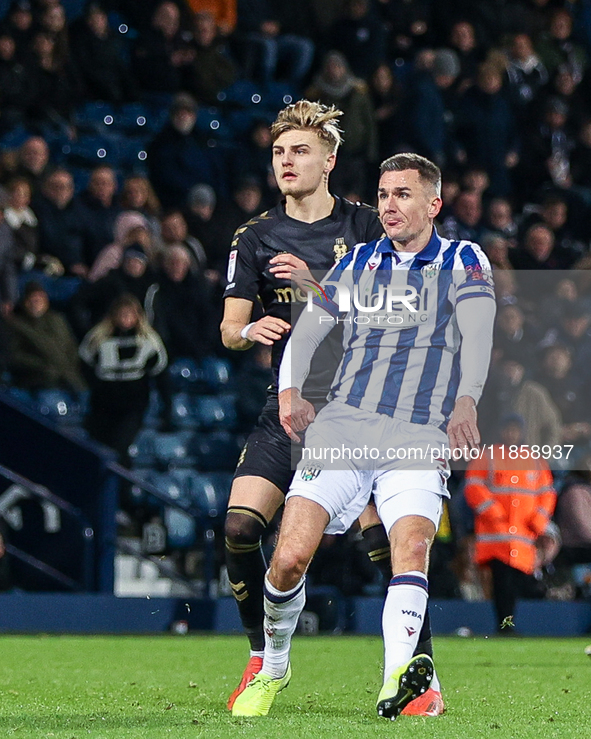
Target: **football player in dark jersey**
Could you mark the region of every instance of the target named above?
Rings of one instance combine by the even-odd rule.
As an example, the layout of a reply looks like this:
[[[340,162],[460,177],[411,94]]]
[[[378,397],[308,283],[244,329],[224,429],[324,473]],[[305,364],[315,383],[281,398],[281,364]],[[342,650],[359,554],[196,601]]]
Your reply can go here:
[[[250,641],[250,658],[239,685],[229,698],[228,709],[261,667],[264,650],[263,619],[263,585],[266,565],[261,548],[261,540],[267,526],[282,504],[293,475],[292,443],[278,421],[277,370],[291,328],[292,312],[297,296],[291,281],[295,274],[308,269],[323,274],[355,244],[378,238],[383,231],[374,208],[332,196],[328,188],[328,177],[336,162],[336,152],[342,140],[338,122],[341,111],[318,103],[301,100],[281,111],[271,128],[273,140],[273,169],[284,200],[274,208],[253,218],[236,231],[229,256],[224,313],[221,329],[223,344],[233,350],[247,350],[256,342],[272,347],[273,382],[269,389],[266,405],[242,452],[235,474],[229,501],[225,527],[228,576],[239,610],[244,630]],[[389,579],[390,557],[387,537],[373,506],[369,506],[360,518],[364,549]],[[307,399],[320,407],[324,402],[337,365],[325,359],[312,367],[307,385]],[[256,300],[262,301],[264,316],[256,322],[250,322]],[[431,638],[426,618],[420,646],[423,651],[431,649],[422,637]]]

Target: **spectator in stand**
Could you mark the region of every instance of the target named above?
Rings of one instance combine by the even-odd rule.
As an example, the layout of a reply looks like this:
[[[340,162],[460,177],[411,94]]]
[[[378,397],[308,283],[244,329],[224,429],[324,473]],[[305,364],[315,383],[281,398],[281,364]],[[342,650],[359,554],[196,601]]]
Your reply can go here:
[[[167,250],[162,261],[162,269],[158,277],[158,289],[154,302],[154,326],[163,340],[170,361],[180,357],[190,357],[199,362],[211,352],[212,332],[213,323],[209,306],[209,287],[202,275],[197,275],[191,270],[192,258],[185,246],[175,245]],[[217,322],[213,329],[217,331]]]
[[[140,33],[134,48],[132,58],[134,75],[143,90],[150,93],[171,94],[186,88],[187,76],[194,58],[194,52],[190,46],[190,35],[181,31],[179,6],[169,0],[165,0],[157,6],[152,17],[151,26]]]
[[[2,133],[8,132],[25,121],[26,113],[33,100],[35,92],[32,79],[24,65],[16,57],[16,45],[14,39],[7,30],[0,30],[0,129]]]
[[[544,186],[552,183],[557,187],[567,186],[570,180],[569,164],[571,152],[574,147],[575,143],[567,126],[568,118],[568,107],[559,99],[552,97],[546,101],[542,117],[536,126],[531,135],[524,139],[524,154],[523,183],[524,197],[535,198],[537,191]]]
[[[181,245],[187,248],[192,260],[192,271],[199,273],[204,271],[207,266],[207,258],[202,244],[195,238],[189,235],[187,223],[181,210],[172,210],[164,214],[161,223],[161,234],[164,256],[169,248],[176,245]]]
[[[384,63],[378,66],[371,78],[370,89],[377,128],[379,147],[379,159],[383,160],[395,153],[404,140],[405,131],[401,119],[403,91],[401,85],[395,78],[388,64]]]
[[[426,56],[424,66],[417,66],[417,70],[410,86],[409,109],[411,143],[417,148],[417,152],[427,157],[443,168],[456,164],[466,157],[461,151],[455,135],[455,115],[457,111],[458,101],[454,84],[460,72],[460,64],[456,53],[448,49],[440,49],[435,52],[432,61]]]
[[[62,59],[56,52],[56,42],[52,34],[45,31],[40,31],[35,34],[32,43],[32,52],[28,68],[28,72],[32,77],[35,89],[35,95],[29,113],[32,120],[37,126],[48,125],[56,126],[62,130],[69,126],[75,105],[80,101],[82,94],[81,82],[76,68],[68,57]]]
[[[555,521],[559,527],[562,539],[562,547],[556,562],[557,568],[560,564],[570,566],[574,564],[591,563],[591,471],[589,466],[591,461],[588,454],[578,462],[578,469],[573,471],[567,480],[558,498],[555,514]]]
[[[578,379],[572,374],[573,365],[571,353],[567,347],[557,344],[545,350],[539,375],[539,381],[548,391],[553,401],[561,414],[563,424],[562,431],[563,443],[571,444],[586,445],[591,437],[591,408],[590,383],[581,384]]]
[[[537,44],[537,52],[551,77],[562,65],[568,66],[576,81],[580,83],[588,63],[588,55],[583,46],[574,41],[572,36],[573,24],[571,13],[565,8],[557,8],[552,12],[548,31],[541,36]]]
[[[515,121],[509,104],[502,90],[503,82],[501,72],[493,64],[484,64],[479,67],[476,86],[469,90],[462,101],[461,114],[459,123],[460,135],[469,162],[478,164],[486,170],[490,179],[490,195],[505,196],[511,193],[512,189],[510,170],[515,167],[519,159],[518,155],[519,143]]]
[[[157,250],[152,240],[147,220],[142,214],[134,211],[125,211],[117,216],[114,227],[114,233],[115,239],[113,243],[107,246],[99,253],[90,270],[88,277],[90,282],[95,282],[109,273],[112,269],[116,269],[121,265],[124,253],[128,246],[135,244],[139,244],[146,254],[151,265],[155,268],[157,261]]]
[[[170,121],[149,146],[148,153],[148,162],[150,173],[150,180],[160,201],[165,208],[176,207],[185,202],[190,188],[197,183],[203,182],[212,186],[217,190],[222,186],[222,179],[218,171],[218,165],[211,152],[202,140],[195,128],[198,108],[195,99],[186,93],[181,93],[174,97],[170,112]]]
[[[54,59],[55,63],[61,66],[65,65],[69,58],[70,51],[69,32],[65,11],[61,3],[57,2],[46,6],[40,17],[40,25],[43,31],[50,35],[54,43]]]
[[[14,385],[23,388],[33,390],[60,388],[76,392],[84,391],[86,385],[80,371],[77,344],[67,323],[61,314],[51,310],[48,295],[38,282],[30,282],[26,285],[22,299],[16,307],[8,322],[10,334],[9,367]]]
[[[83,20],[74,26],[72,36],[72,56],[81,76],[85,89],[85,96],[95,100],[102,100],[117,104],[138,100],[136,86],[125,59],[125,53],[117,34],[110,29],[106,10],[97,2],[90,2],[85,8]]]
[[[591,118],[587,118],[581,125],[578,131],[577,143],[570,153],[570,171],[572,184],[571,190],[583,196],[587,205],[591,204]]]
[[[260,119],[254,122],[250,130],[248,138],[248,146],[241,151],[240,160],[237,164],[236,170],[233,174],[233,178],[242,179],[246,177],[254,177],[258,179],[263,191],[264,208],[273,207],[276,203],[276,191],[274,178],[272,178],[272,168],[271,164],[272,154],[272,141],[268,120]]]
[[[514,217],[512,206],[509,200],[505,198],[493,198],[488,204],[486,211],[486,217],[485,221],[487,230],[494,234],[498,234],[510,241],[513,248],[516,244],[516,239],[518,231],[517,223]]]
[[[113,301],[128,293],[136,297],[151,320],[153,316],[153,299],[157,289],[157,282],[155,274],[149,266],[148,258],[140,243],[129,244],[124,253],[121,266],[113,269],[94,283],[84,283],[71,301],[70,309],[71,321],[77,336],[82,337],[96,323],[105,317]]]
[[[202,244],[206,254],[208,266],[221,274],[225,274],[229,250],[234,234],[233,226],[226,217],[225,207],[218,207],[215,193],[209,185],[197,185],[189,192],[188,205],[185,217],[190,235]]]
[[[514,617],[517,598],[534,589],[536,582],[532,576],[538,564],[536,540],[547,533],[556,502],[552,475],[544,459],[502,459],[500,446],[496,446],[491,453],[485,449],[484,459],[471,461],[466,472],[465,498],[470,507],[474,509],[476,542],[475,554],[477,565],[488,565],[492,573],[493,594],[498,634],[513,635],[505,621]],[[518,447],[524,442],[523,419],[513,414],[503,419],[499,441],[507,447],[513,445]]]
[[[9,197],[8,204],[4,211],[4,220],[12,231],[15,241],[15,247],[14,254],[16,263],[21,271],[27,271],[36,267],[43,268],[39,255],[38,230],[38,220],[30,206],[31,198],[31,188],[28,180],[22,177],[11,180],[7,186]]]
[[[589,387],[588,369],[591,364],[591,310],[586,303],[581,300],[565,305],[561,322],[559,327],[550,329],[540,344],[543,348],[559,344],[569,349],[572,359],[572,366],[573,388],[576,392]]]
[[[535,214],[524,222],[525,229],[532,223],[541,222],[552,231],[554,238],[554,246],[553,259],[557,269],[570,269],[584,254],[588,246],[576,238],[573,228],[569,221],[569,209],[566,199],[558,194],[550,194],[544,200],[539,215]]]
[[[17,276],[15,265],[15,249],[14,238],[10,227],[6,224],[1,210],[0,212],[0,321],[10,315],[16,302],[18,289]]]
[[[449,37],[449,44],[451,49],[457,54],[460,65],[460,72],[456,81],[456,85],[460,94],[462,94],[470,88],[476,81],[479,66],[484,60],[484,53],[482,48],[478,43],[475,29],[472,23],[466,20],[459,20],[452,25]]]
[[[375,12],[368,0],[347,0],[345,7],[345,16],[334,24],[331,35],[331,47],[342,53],[345,57],[353,74],[367,81],[381,64],[386,60],[386,29],[381,19]]]
[[[219,103],[218,94],[233,83],[236,77],[235,65],[226,50],[224,41],[217,34],[217,28],[213,15],[207,12],[203,12],[196,15],[194,21],[194,37],[192,46],[194,53],[194,57],[190,72],[190,89],[198,100],[209,105],[215,105]]]
[[[344,112],[340,122],[347,135],[340,149],[336,166],[331,175],[331,186],[336,194],[344,196],[355,193],[357,199],[366,199],[368,166],[376,161],[378,154],[377,131],[373,108],[367,84],[352,74],[344,57],[339,51],[331,51],[326,55],[320,72],[314,79],[312,85],[306,92],[306,97],[311,100],[318,100],[327,106],[334,105]]]
[[[488,257],[493,269],[502,270],[513,270],[509,257],[510,248],[514,248],[509,241],[502,236],[489,231],[483,238],[481,245]],[[495,282],[499,278],[496,275]]]
[[[131,210],[142,214],[146,220],[149,229],[154,243],[158,242],[160,238],[160,219],[162,208],[159,200],[148,178],[143,175],[132,175],[123,182],[120,195],[120,205],[123,211],[127,211]]]
[[[544,111],[544,106],[550,101],[557,100],[563,103],[568,111],[568,130],[578,127],[581,121],[585,119],[591,111],[591,101],[586,99],[587,92],[585,82],[581,81],[577,82],[570,68],[562,65],[558,70],[540,96],[540,110]]]
[[[15,0],[11,5],[6,20],[6,30],[14,39],[16,46],[17,58],[22,61],[27,55],[29,46],[33,36],[34,30],[32,7],[30,0]]]
[[[38,220],[39,250],[40,254],[52,256],[58,263],[49,268],[59,275],[65,270],[67,273],[82,277],[86,276],[88,269],[84,262],[81,226],[83,214],[80,204],[74,197],[74,184],[72,174],[64,169],[56,169],[46,177],[41,194],[33,200],[32,208]]]
[[[233,232],[256,215],[261,212],[262,189],[258,180],[254,177],[250,176],[238,181],[232,194],[232,200],[225,210],[225,214],[228,221],[228,226],[231,227]],[[230,244],[225,244],[227,249]],[[228,251],[225,252],[227,257]]]
[[[142,425],[143,418],[149,402],[150,378],[161,373],[167,366],[166,351],[159,336],[149,324],[140,304],[134,296],[126,294],[117,299],[112,305],[107,316],[86,335],[80,347],[80,356],[89,368],[91,382],[90,409],[85,421],[86,428],[93,439],[110,447],[118,453],[120,462],[129,467],[128,448],[133,442]]]
[[[207,13],[211,14],[217,27],[219,33],[223,36],[230,36],[235,29],[237,21],[237,0],[187,0],[188,7],[196,14],[203,13]]]
[[[554,270],[560,268],[559,263],[554,254],[554,247],[555,241],[553,232],[545,225],[540,223],[532,225],[526,230],[523,240],[523,246],[511,251],[510,258],[512,263],[515,268],[519,270]]]
[[[434,38],[432,23],[432,4],[430,0],[405,0],[401,2],[397,0],[380,0],[378,7],[388,30],[388,57],[393,59],[400,58],[406,61],[412,61],[418,50],[432,45]]]
[[[110,166],[100,165],[92,171],[86,190],[82,192],[78,199],[82,210],[81,235],[82,233],[84,262],[89,267],[93,264],[100,251],[114,240],[114,227],[115,221],[121,210],[117,202],[117,182],[114,170]]]
[[[238,0],[238,17],[236,31],[244,50],[244,72],[249,79],[256,79],[266,85],[277,78],[279,66],[286,70],[286,79],[296,87],[299,87],[309,71],[314,57],[314,45],[309,38],[290,32],[289,28],[282,28],[281,19],[289,10],[281,7],[288,4],[271,0]]]
[[[483,424],[483,436],[488,442],[498,437],[501,419],[507,414],[518,413],[524,420],[523,444],[538,445],[548,444],[552,446],[562,443],[562,420],[558,409],[552,400],[548,392],[540,383],[527,378],[525,365],[513,359],[503,359],[492,370],[479,409],[479,414]]]
[[[528,364],[533,356],[540,337],[537,332],[525,319],[523,312],[517,304],[509,304],[501,307],[498,313],[495,329],[493,345],[496,359],[514,360],[522,364]]]
[[[21,146],[18,153],[17,167],[15,173],[16,176],[24,177],[30,181],[33,194],[38,192],[47,175],[50,155],[49,148],[44,138],[40,136],[31,136]]]
[[[529,125],[538,96],[548,81],[548,72],[535,52],[531,37],[525,33],[515,34],[511,41],[507,56],[507,76],[509,97],[518,123],[522,126]]]
[[[484,233],[484,226],[482,216],[482,206],[481,197],[477,192],[464,190],[456,198],[453,205],[453,214],[444,220],[441,227],[442,233],[446,238],[453,240],[468,240],[479,243]]]

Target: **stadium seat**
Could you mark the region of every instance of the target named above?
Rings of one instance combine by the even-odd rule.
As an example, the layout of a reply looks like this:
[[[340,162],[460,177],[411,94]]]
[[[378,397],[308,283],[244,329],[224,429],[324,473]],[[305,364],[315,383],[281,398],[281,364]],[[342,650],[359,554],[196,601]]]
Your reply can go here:
[[[205,430],[217,428],[224,428],[228,429],[235,426],[237,417],[234,396],[227,394],[228,395],[206,396],[200,396],[195,399],[195,413],[199,427]]]
[[[192,439],[190,445],[190,453],[198,469],[204,471],[216,471],[221,470],[234,471],[240,454],[240,446],[235,435],[223,430],[211,432],[207,434],[196,434]]]
[[[230,488],[227,484],[227,478],[222,478],[218,477],[213,474],[205,475],[194,472],[186,469],[185,484],[185,490],[194,505],[209,519],[219,519],[224,515]]]
[[[156,457],[155,440],[158,433],[153,429],[147,428],[140,431],[133,444],[130,445],[128,452],[134,468],[143,468],[152,467],[156,462]]]
[[[201,364],[202,376],[210,391],[215,393],[227,388],[230,384],[231,378],[231,365],[227,360],[215,357],[206,357]]]
[[[273,111],[274,113],[298,99],[298,94],[289,84],[280,82],[270,82],[267,86],[262,94],[262,106],[267,110]]]
[[[258,104],[256,101],[260,102],[261,96],[259,89],[254,83],[246,79],[242,79],[235,82],[218,95],[220,102],[230,105],[247,108],[252,106]]]
[[[180,467],[191,465],[195,460],[188,453],[192,435],[192,431],[179,431],[171,433],[156,433],[153,440],[154,446],[155,458],[158,464],[162,467],[168,468],[169,466]]]
[[[159,393],[151,390],[149,398],[149,404],[144,417],[143,422],[144,427],[151,428],[156,428],[160,425],[160,421],[163,408],[162,407],[162,402]]]
[[[180,391],[189,392],[195,389],[203,379],[203,371],[192,358],[177,358],[169,367],[168,371],[174,389]]]
[[[76,397],[65,391],[57,389],[45,389],[37,392],[36,397],[36,401],[37,407],[40,413],[51,420],[66,425],[76,425],[81,423],[83,416],[83,405]]]
[[[193,429],[199,426],[200,421],[196,405],[194,398],[185,392],[175,393],[172,399],[171,420],[175,427],[181,429]]]
[[[188,548],[195,544],[196,540],[196,529],[195,520],[192,516],[174,508],[167,507],[164,511],[164,524],[167,534],[167,543],[169,548],[176,549],[183,549]]]

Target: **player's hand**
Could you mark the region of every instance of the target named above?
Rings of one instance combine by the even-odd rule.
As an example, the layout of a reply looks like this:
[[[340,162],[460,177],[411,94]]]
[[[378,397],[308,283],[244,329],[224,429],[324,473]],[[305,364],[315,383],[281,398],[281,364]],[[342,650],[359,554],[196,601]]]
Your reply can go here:
[[[260,343],[264,345],[271,346],[289,332],[291,328],[290,324],[283,320],[272,316],[264,316],[251,327],[248,332],[247,337],[249,341]]]
[[[277,278],[288,280],[295,282],[297,286],[305,292],[310,288],[305,283],[310,281],[315,282],[306,262],[292,254],[284,253],[273,257],[270,261],[271,267],[269,271]]]
[[[279,403],[279,417],[281,425],[287,434],[293,441],[300,442],[301,438],[295,433],[305,430],[315,418],[315,410],[312,404],[302,398],[300,392],[294,388],[290,388],[281,392],[278,397]]]
[[[447,431],[451,449],[469,449],[477,448],[480,442],[480,436],[477,425],[477,414],[475,400],[469,396],[463,396],[457,399],[452,415],[448,424]]]

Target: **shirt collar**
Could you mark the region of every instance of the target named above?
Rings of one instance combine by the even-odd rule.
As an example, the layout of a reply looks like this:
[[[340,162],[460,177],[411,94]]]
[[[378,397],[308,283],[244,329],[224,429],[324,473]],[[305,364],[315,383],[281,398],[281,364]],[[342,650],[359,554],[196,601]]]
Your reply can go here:
[[[433,261],[439,252],[441,247],[441,240],[435,228],[433,228],[432,234],[428,243],[421,251],[416,254],[415,261],[426,263]],[[395,253],[396,251],[393,246],[392,242],[386,235],[378,242],[376,251],[380,253]]]

